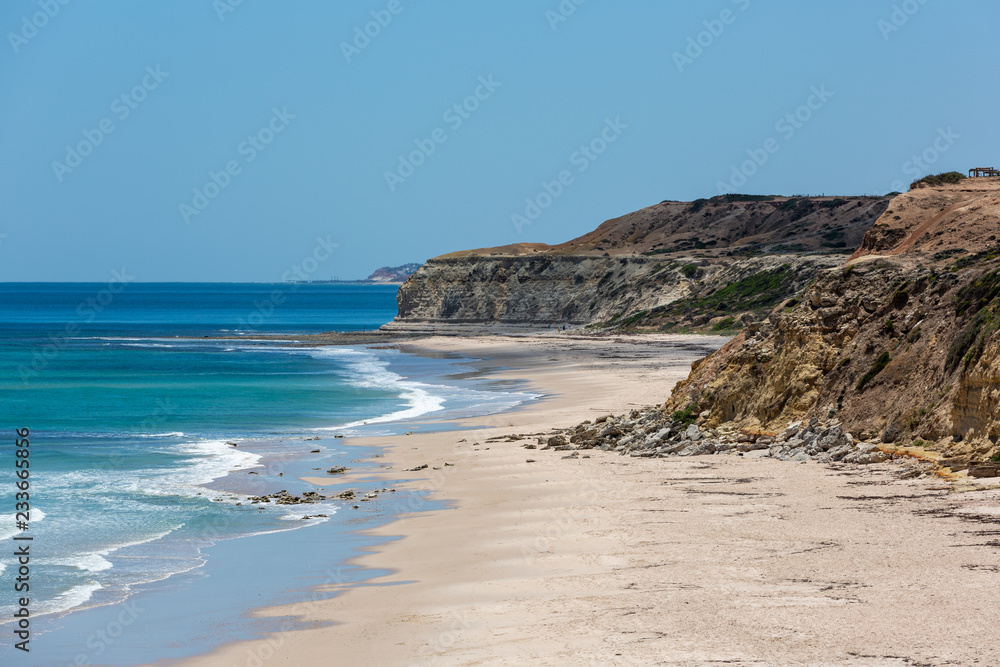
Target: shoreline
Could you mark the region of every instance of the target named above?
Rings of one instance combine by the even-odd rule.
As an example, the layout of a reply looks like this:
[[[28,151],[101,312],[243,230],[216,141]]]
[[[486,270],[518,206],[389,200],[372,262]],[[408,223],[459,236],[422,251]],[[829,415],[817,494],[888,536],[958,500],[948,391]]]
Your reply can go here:
[[[404,485],[448,505],[449,509],[409,514],[366,534],[386,541],[351,564],[391,572],[329,599],[256,611],[251,618],[281,615],[324,626],[224,646],[206,655],[157,665],[291,665],[365,662],[382,665],[489,664],[707,664],[726,659],[732,664],[909,664],[905,660],[961,660],[1000,655],[994,646],[1000,617],[987,594],[1000,568],[1000,556],[990,544],[970,543],[962,522],[998,511],[1000,492],[977,491],[957,500],[936,482],[896,479],[891,463],[860,468],[708,456],[679,459],[636,459],[598,451],[568,462],[557,452],[528,450],[502,436],[539,432],[662,402],[704,350],[670,347],[680,339],[704,349],[705,336],[644,336],[640,338],[427,338],[395,345],[484,358],[505,368],[493,377],[525,381],[545,397],[513,411],[455,422],[478,429],[354,440],[346,444],[381,447],[394,479],[413,478]],[[951,592],[935,594],[945,580]]]

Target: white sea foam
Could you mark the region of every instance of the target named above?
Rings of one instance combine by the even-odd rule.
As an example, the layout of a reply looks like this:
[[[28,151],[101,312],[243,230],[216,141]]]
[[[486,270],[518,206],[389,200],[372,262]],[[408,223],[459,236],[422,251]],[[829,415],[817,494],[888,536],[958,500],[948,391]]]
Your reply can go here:
[[[344,363],[349,374],[348,382],[354,386],[375,389],[385,389],[399,392],[401,398],[408,403],[408,407],[380,416],[327,428],[315,429],[319,431],[325,431],[348,428],[369,424],[385,423],[415,418],[444,409],[445,397],[439,393],[443,387],[407,380],[402,376],[388,369],[389,362],[378,357],[369,351],[350,348],[307,348],[302,351],[318,359],[335,359]]]
[[[310,516],[309,523],[311,524],[325,522],[339,509],[338,505],[323,503],[300,506],[300,510],[290,511],[278,518],[287,521],[303,521],[306,516]],[[317,517],[316,514],[324,514],[329,515],[326,517]]]
[[[0,519],[0,541],[4,541],[23,533],[16,525],[17,520],[15,512],[10,514],[4,515]],[[29,525],[35,524],[43,520],[46,515],[42,510],[36,507],[32,507],[29,514],[30,519]]]
[[[389,361],[378,357],[370,351],[351,348],[307,348],[302,350],[315,358],[336,359],[344,365],[349,374],[347,381],[355,386],[368,388],[395,390],[409,404],[403,409],[368,419],[312,430],[320,432],[338,431],[357,427],[415,419],[447,408],[451,417],[470,417],[496,413],[511,409],[525,402],[538,399],[542,395],[523,392],[486,391],[454,386],[431,384],[409,380],[388,369]]]
[[[111,569],[113,565],[111,562],[104,558],[111,550],[92,553],[87,553],[79,554],[69,557],[54,559],[46,562],[51,564],[67,566],[90,572],[99,572]]]
[[[145,434],[140,434],[136,437],[143,438],[155,438],[178,437],[184,437],[186,434],[183,432],[167,432],[163,433]]]
[[[159,471],[153,475],[141,475],[131,480],[117,483],[129,491],[154,495],[191,495],[199,493],[207,497],[228,497],[228,495],[205,490],[203,486],[227,475],[233,470],[245,470],[257,467],[262,456],[229,446],[222,440],[207,440],[184,443],[170,449],[188,457],[181,461],[182,466]]]
[[[95,592],[103,588],[101,584],[92,580],[87,582],[73,587],[52,599],[52,600],[42,604],[36,614],[41,615],[51,614],[64,612],[81,606],[90,600]]]

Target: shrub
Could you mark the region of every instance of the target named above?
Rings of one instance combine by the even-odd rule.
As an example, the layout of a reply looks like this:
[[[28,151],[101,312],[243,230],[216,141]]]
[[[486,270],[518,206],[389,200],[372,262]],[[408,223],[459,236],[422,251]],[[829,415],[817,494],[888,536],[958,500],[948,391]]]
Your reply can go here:
[[[689,425],[694,423],[696,419],[694,412],[696,408],[694,404],[690,404],[683,410],[679,410],[674,412],[671,417],[673,421],[678,422],[685,425]]]
[[[886,350],[878,356],[870,370],[862,377],[858,383],[857,387],[858,391],[862,389],[870,382],[888,365],[891,360],[890,354]]]
[[[995,314],[991,311],[981,309],[953,340],[949,347],[946,359],[945,367],[948,372],[955,370],[961,362],[967,367],[973,361],[978,360],[986,343],[986,341],[999,324],[996,320]]]
[[[928,186],[935,187],[947,184],[955,184],[960,182],[967,177],[958,172],[953,171],[951,172],[946,172],[934,175],[929,175],[923,178],[913,182],[910,186],[911,190],[921,187]]]
[[[698,266],[692,263],[682,265],[681,270],[682,274],[688,278],[692,278],[698,275],[699,271]]]
[[[712,331],[722,331],[734,328],[735,323],[735,319],[731,316],[724,319],[717,323],[712,327]]]
[[[970,314],[975,314],[1000,294],[1000,270],[995,270],[990,273],[982,276],[961,288],[956,298],[956,315],[963,316],[968,310]]]
[[[619,326],[626,327],[644,318],[649,314],[649,310],[644,310],[639,312],[632,315],[620,323]]]
[[[774,200],[776,197],[772,195],[760,195],[738,194],[727,194],[722,196],[723,201],[728,203],[739,202],[747,202],[770,201]]]

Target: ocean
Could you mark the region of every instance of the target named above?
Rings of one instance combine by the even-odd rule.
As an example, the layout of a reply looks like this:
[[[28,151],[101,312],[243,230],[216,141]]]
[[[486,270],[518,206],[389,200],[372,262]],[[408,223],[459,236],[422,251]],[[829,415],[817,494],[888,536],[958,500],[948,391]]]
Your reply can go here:
[[[350,500],[330,499],[306,505],[253,504],[247,499],[285,489],[294,496],[318,488],[329,497],[338,492],[338,479],[320,488],[299,480],[337,466],[377,469],[362,460],[377,453],[343,445],[337,436],[383,435],[433,427],[428,420],[478,416],[510,409],[535,397],[521,386],[489,379],[472,359],[357,346],[297,346],[260,339],[264,335],[373,330],[394,317],[396,286],[281,284],[3,284],[0,289],[0,422],[10,444],[0,462],[0,634],[14,635],[20,593],[15,593],[14,537],[31,536],[30,593],[31,657],[0,641],[2,664],[130,664],[198,653],[222,642],[257,636],[277,628],[272,621],[245,622],[250,608],[302,599],[322,582],[350,583],[373,575],[342,564],[372,544],[357,532],[418,506],[429,510],[433,505],[390,490],[358,511]],[[26,531],[15,523],[15,429],[30,429],[30,515]]]

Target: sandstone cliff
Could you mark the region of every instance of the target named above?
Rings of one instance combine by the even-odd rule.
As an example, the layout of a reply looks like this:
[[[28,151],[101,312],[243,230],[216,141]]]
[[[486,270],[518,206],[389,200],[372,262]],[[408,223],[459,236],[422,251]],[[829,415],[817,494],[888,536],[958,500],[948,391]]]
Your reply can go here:
[[[428,261],[399,289],[399,315],[388,330],[467,324],[542,325],[583,324],[673,331],[710,327],[734,329],[766,315],[774,305],[799,292],[823,269],[843,263],[844,255],[857,247],[866,231],[890,204],[886,198],[800,198],[729,195],[687,203],[665,202],[607,222],[590,233],[561,245],[525,244],[452,253]]]
[[[753,324],[718,352],[696,364],[689,378],[676,387],[666,409],[689,409],[707,427],[729,422],[752,431],[778,431],[790,422],[812,417],[840,419],[845,428],[862,438],[880,436],[883,442],[934,444],[947,453],[982,462],[1000,452],[1000,275],[1000,179],[976,179],[949,186],[919,188],[895,198],[844,265],[820,271],[816,281],[789,307],[777,307],[765,320]]]

